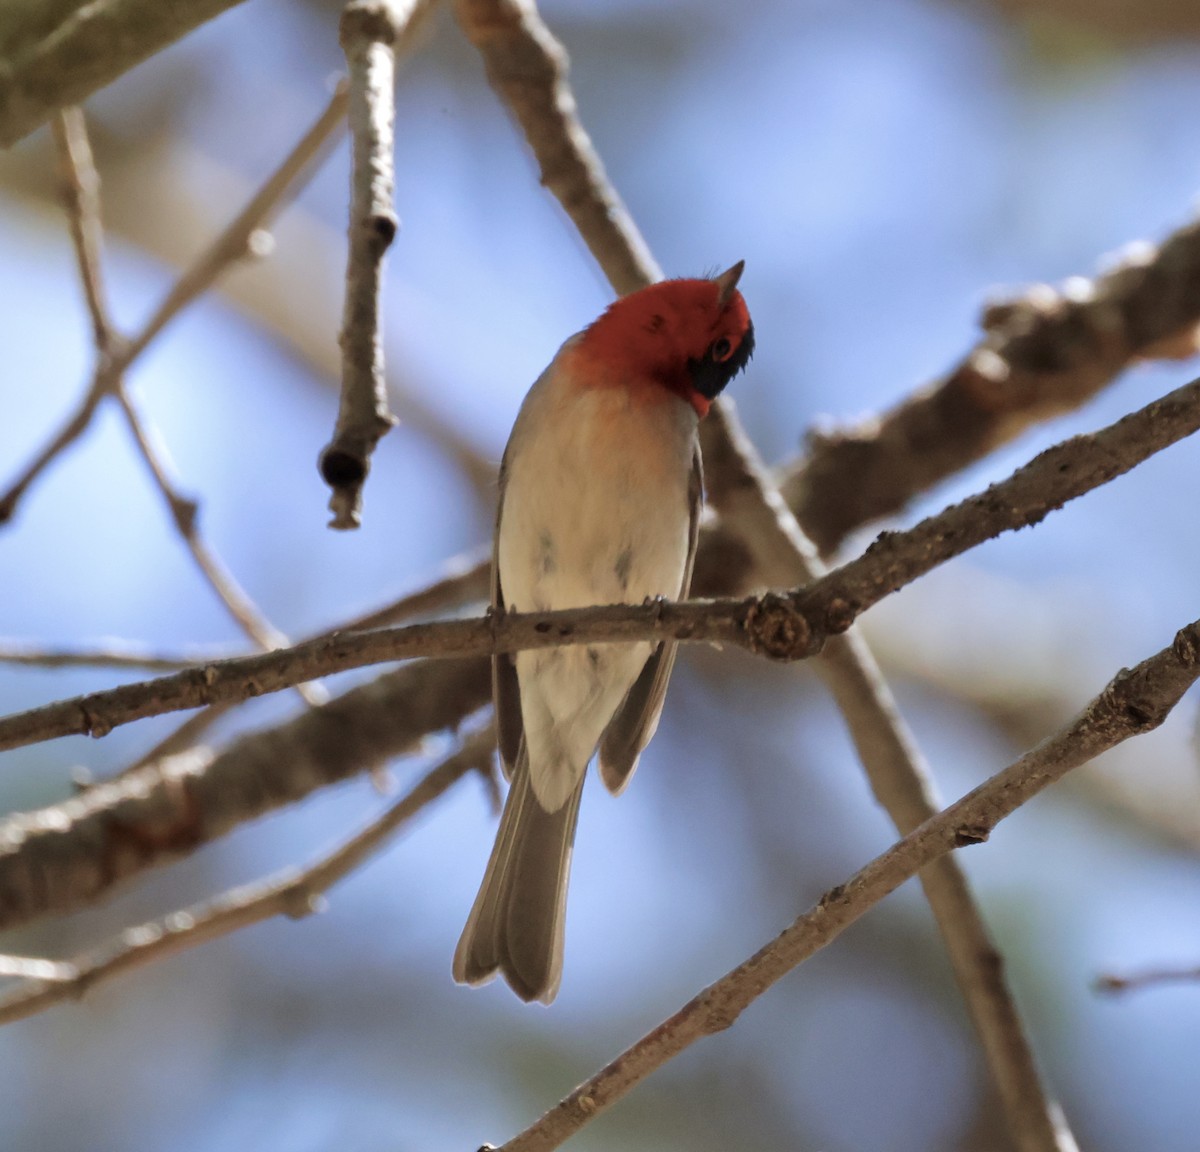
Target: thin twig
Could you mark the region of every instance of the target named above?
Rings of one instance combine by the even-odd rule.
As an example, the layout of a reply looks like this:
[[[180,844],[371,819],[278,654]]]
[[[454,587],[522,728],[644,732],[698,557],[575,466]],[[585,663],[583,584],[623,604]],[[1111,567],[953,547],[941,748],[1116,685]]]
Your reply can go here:
[[[550,1152],[655,1071],[699,1039],[731,1027],[743,1010],[775,983],[830,942],[904,882],[956,848],[986,841],[997,824],[1067,773],[1128,738],[1156,729],[1200,675],[1200,620],[1179,631],[1172,645],[1130,670],[1122,670],[1084,710],[1077,719],[904,838],[821,898],[817,905],[742,964],[715,982],[562,1100],[535,1123],[502,1146],[497,1152]]]
[[[990,304],[983,313],[984,338],[941,380],[917,392],[883,415],[850,428],[811,435],[805,457],[790,470],[782,485],[786,500],[822,551],[832,551],[853,529],[901,510],[918,495],[1039,423],[1081,406],[1138,359],[1183,358],[1195,355],[1200,322],[1200,224],[1198,220],[1173,233],[1156,249],[1146,243],[1130,246],[1121,262],[1093,280],[1073,276],[1059,290],[1040,284],[1014,299]]]
[[[141,644],[120,640],[111,641],[92,647],[54,648],[0,638],[0,664],[10,664],[49,669],[72,667],[101,667],[170,672],[229,657],[233,653],[198,650],[176,654],[159,652]]]
[[[349,0],[339,21],[340,40],[348,63],[350,95],[349,119],[353,142],[353,159],[345,299],[341,334],[342,367],[339,411],[333,437],[320,454],[319,469],[332,490],[329,507],[334,516],[329,526],[342,530],[360,527],[363,489],[376,445],[397,421],[388,408],[382,335],[381,298],[385,256],[395,237],[399,224],[394,208],[394,173],[393,166],[395,43],[416,10],[416,0]]]
[[[79,267],[93,321],[98,360],[92,389],[100,396],[115,395],[141,455],[169,509],[175,525],[202,574],[242,631],[262,649],[279,648],[289,644],[286,636],[273,627],[237,583],[216,554],[200,536],[197,528],[198,504],[181,495],[168,474],[166,449],[157,443],[149,422],[138,412],[127,389],[121,364],[131,362],[131,348],[124,348],[112,325],[102,293],[99,179],[93,160],[82,112],[77,109],[59,118],[60,158],[67,190],[66,201]],[[323,703],[328,695],[320,685],[308,684],[296,687],[303,700],[311,705]]]
[[[218,720],[236,707],[235,702],[227,702],[202,708],[188,717],[168,734],[153,745],[136,759],[106,779],[105,784],[122,780],[147,766],[198,748],[202,737]]]
[[[444,574],[433,582],[391,603],[341,623],[323,633],[327,635],[380,628],[418,617],[425,617],[455,609],[467,604],[485,601],[489,595],[491,557],[490,550],[480,548],[453,559],[443,566]]]
[[[1169,984],[1182,983],[1193,985],[1200,983],[1200,967],[1196,966],[1174,968],[1161,968],[1125,974],[1110,973],[1096,978],[1092,986],[1097,992],[1113,995],[1144,990]]]
[[[13,517],[19,504],[28,490],[44,473],[63,451],[72,445],[88,428],[104,394],[92,384],[71,413],[32,458],[0,497],[0,527]]]
[[[496,744],[490,725],[469,735],[460,748],[427,774],[415,787],[354,836],[302,870],[287,869],[261,881],[235,888],[216,898],[122,932],[117,938],[68,962],[0,955],[0,976],[19,976],[22,982],[0,994],[0,1025],[22,1019],[63,1001],[79,999],[98,984],[127,971],[282,914],[297,920],[323,908],[323,894],[379,851],[403,824],[447,791],[457,781],[472,771],[487,772]]]
[[[241,586],[217,553],[200,535],[198,527],[199,502],[182,494],[169,474],[165,446],[159,443],[148,420],[138,411],[123,380],[117,379],[116,397],[139,452],[159,492],[167,506],[177,531],[202,575],[244,634],[262,650],[285,648],[290,642],[287,636],[271,623]],[[328,693],[319,683],[297,685],[297,692],[308,705],[316,706],[328,700]]]
[[[1004,974],[1004,966],[957,859],[946,855],[921,872],[920,878],[995,1083],[1015,1146],[1025,1152],[1075,1152],[1076,1146],[1057,1102],[1047,1096],[1024,1026]],[[907,835],[941,808],[932,774],[861,632],[855,628],[829,639],[815,666],[830,690],[847,725],[877,801],[887,810],[899,834]],[[755,557],[757,579],[766,586],[788,587],[811,582],[825,574],[825,566],[768,476],[763,464],[727,402],[706,421],[704,443],[709,495],[724,520],[745,536]]]
[[[380,768],[395,757],[416,750],[427,735],[458,726],[491,698],[490,664],[485,660],[411,665],[350,690],[319,709],[308,710],[273,728],[244,735],[222,750],[195,749],[156,762],[111,782],[101,782],[49,808],[0,818],[0,930],[52,913],[62,913],[92,904],[122,882],[188,854],[245,823],[354,776]]]
[[[71,734],[105,735],[113,728],[145,717],[227,701],[237,701],[370,664],[421,657],[476,656],[570,644],[648,640],[724,643],[778,660],[801,660],[816,655],[830,636],[843,633],[872,605],[946,561],[995,536],[1040,522],[1049,512],[1124,473],[1162,449],[1200,429],[1200,380],[1196,380],[1097,432],[1074,437],[1043,452],[1008,478],[903,532],[883,533],[862,555],[789,595],[770,594],[743,599],[605,606],[540,613],[494,615],[331,636],[278,651],[218,662],[168,676],[60,701],[0,719],[0,751]]]
[[[323,114],[227,229],[182,275],[140,331],[129,341],[114,339],[108,355],[101,358],[86,393],[75,410],[0,498],[0,525],[12,517],[25,493],[51,462],[86,430],[101,400],[169,322],[210,287],[220,273],[253,250],[262,227],[288,196],[309,176],[332,145],[335,131],[344,120],[347,98],[344,88],[338,87]],[[81,259],[92,259],[87,249],[78,248]]]
[[[224,272],[244,258],[255,255],[264,227],[312,176],[339,140],[339,130],[344,124],[348,102],[346,85],[339,83],[324,110],[275,171],[271,174],[238,215],[178,279],[139,332],[131,339],[123,357],[118,362],[120,371],[126,369],[177,315],[207,291]]]
[[[81,281],[92,324],[94,346],[102,359],[110,352],[115,336],[111,323],[101,271],[103,233],[100,214],[100,186],[82,110],[78,106],[61,109],[51,122],[59,159],[62,193],[64,199]]]
[[[449,562],[444,576],[388,605],[343,622],[310,638],[371,629],[455,608],[487,599],[490,567],[490,554],[474,551]],[[236,705],[232,702],[209,706],[190,717],[174,731],[109,780],[119,779],[148,764],[191,748],[218,719]]]

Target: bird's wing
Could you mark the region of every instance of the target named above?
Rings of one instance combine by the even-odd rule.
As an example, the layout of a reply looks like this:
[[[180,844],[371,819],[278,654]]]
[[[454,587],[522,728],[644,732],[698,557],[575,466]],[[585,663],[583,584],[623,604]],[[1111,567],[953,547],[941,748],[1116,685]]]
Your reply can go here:
[[[675,643],[664,642],[655,649],[607,727],[600,744],[599,757],[601,779],[612,794],[618,794],[624,789],[636,768],[639,756],[657,728],[676,651]],[[694,450],[688,490],[689,516],[689,545],[679,597],[686,597],[690,587],[697,545],[703,496],[703,473],[698,442]]]
[[[492,657],[493,699],[499,750],[506,779],[511,779],[518,758],[523,737],[523,727],[519,686],[514,655],[502,652]],[[505,604],[499,571],[499,550],[500,524],[503,511],[506,480],[506,458],[501,464],[498,483],[499,493],[493,542],[491,573],[491,605],[494,613],[504,613]]]

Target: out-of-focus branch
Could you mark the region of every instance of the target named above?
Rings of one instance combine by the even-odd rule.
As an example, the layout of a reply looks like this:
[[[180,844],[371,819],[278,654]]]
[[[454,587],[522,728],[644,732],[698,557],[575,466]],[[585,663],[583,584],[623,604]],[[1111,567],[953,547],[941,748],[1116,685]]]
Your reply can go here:
[[[1114,995],[1143,990],[1168,984],[1181,983],[1193,984],[1200,983],[1200,967],[1190,966],[1175,968],[1162,968],[1124,974],[1111,973],[1097,977],[1092,985],[1097,992]]]
[[[50,704],[0,719],[0,750],[73,734],[106,735],[113,727],[153,715],[227,701],[238,701],[343,671],[389,660],[480,655],[561,645],[640,640],[724,643],[775,659],[794,660],[815,656],[829,636],[845,632],[860,614],[886,596],[948,560],[1001,533],[1037,523],[1052,510],[1127,471],[1157,451],[1200,429],[1200,383],[1197,379],[1098,432],[1074,437],[1043,452],[1008,478],[903,532],[882,534],[862,555],[796,592],[743,599],[607,606],[539,613],[494,615],[326,637],[279,651],[225,661]]]
[[[1200,313],[1200,222],[1194,222],[1170,235],[1157,249],[1145,244],[1133,246],[1119,265],[1095,279],[1072,278],[1059,291],[1043,284],[1012,300],[991,304],[983,314],[984,339],[943,379],[859,427],[811,435],[806,455],[782,482],[783,495],[822,552],[833,550],[853,529],[903,509],[911,499],[1037,424],[1080,406],[1139,358],[1187,358],[1195,353]]]
[[[345,296],[340,343],[342,358],[340,405],[333,437],[320,454],[319,469],[332,490],[329,506],[333,516],[330,526],[336,529],[356,529],[361,523],[362,492],[376,445],[397,421],[388,408],[381,324],[381,296],[385,254],[396,236],[398,222],[394,209],[394,171],[393,167],[395,43],[417,11],[417,0],[349,0],[340,18],[340,40],[348,63],[350,95],[349,120],[354,144]]]
[[[124,368],[144,349],[150,326],[141,334],[145,339],[126,345],[111,322],[103,295],[101,268],[102,227],[100,217],[99,178],[93,159],[81,110],[72,108],[56,117],[56,131],[72,238],[92,320],[96,350],[96,367],[85,406],[93,415],[100,401],[110,394],[116,398],[139,451],[172,516],[174,524],[201,573],[243,632],[262,649],[286,646],[288,638],[275,628],[244,591],[197,529],[198,503],[182,495],[169,475],[165,448],[157,444],[151,425],[134,404],[124,378]],[[297,692],[309,704],[321,703],[328,697],[321,685],[298,685]]]
[[[450,561],[444,568],[444,575],[422,588],[380,608],[372,610],[330,629],[330,633],[364,631],[392,625],[404,620],[448,611],[468,604],[487,600],[489,595],[491,558],[490,550],[481,548]]]
[[[415,747],[426,734],[456,726],[486,703],[490,695],[490,667],[485,660],[418,663],[382,676],[278,727],[244,736],[218,754],[202,748],[151,764],[110,783],[98,784],[55,806],[0,819],[0,930],[49,913],[63,913],[95,902],[120,882],[189,853],[238,826],[356,774],[379,768],[392,758]]]
[[[946,947],[956,979],[977,1032],[1016,1147],[1026,1152],[1077,1152],[1059,1105],[1044,1090],[1022,1020],[1004,975],[1004,966],[961,868],[952,856],[943,856],[922,871],[920,879]],[[941,809],[931,772],[860,630],[851,627],[843,636],[830,637],[815,666],[839,705],[876,799],[888,812],[899,834],[906,835]],[[703,432],[709,496],[722,515],[748,542],[755,559],[756,580],[768,586],[788,587],[820,579],[826,568],[771,481],[755,449],[733,416],[729,402],[710,415]]]
[[[544,23],[532,0],[455,0],[455,15],[462,29],[483,58],[489,82],[515,116],[539,164],[542,184],[555,195],[619,294],[629,293],[661,277],[660,271],[646,243],[605,174],[601,162],[579,120],[574,96],[566,81],[568,55]]]
[[[817,905],[758,952],[702,992],[561,1101],[534,1124],[502,1146],[497,1152],[550,1152],[646,1078],[698,1040],[731,1027],[743,1010],[775,983],[826,945],[904,882],[956,848],[985,841],[997,824],[1062,776],[1115,745],[1158,727],[1200,675],[1200,620],[1182,628],[1171,645],[1130,670],[1121,670],[1077,719],[936,816],[927,821],[824,896]]]
[[[168,472],[166,448],[159,443],[148,420],[138,410],[123,380],[117,380],[115,395],[142,458],[171,515],[174,525],[200,572],[244,634],[263,650],[282,648],[289,643],[288,637],[275,627],[244,590],[216,552],[200,534],[198,524],[199,503],[182,494]],[[297,685],[297,692],[306,703],[316,706],[329,698],[326,690],[318,683]]]
[[[10,664],[49,669],[72,667],[101,667],[170,672],[229,657],[231,653],[197,651],[193,653],[172,654],[153,650],[145,645],[118,640],[91,647],[60,648],[39,646],[15,641],[0,639],[0,664]]]
[[[59,161],[61,185],[80,276],[93,329],[93,345],[102,359],[110,353],[115,334],[112,327],[103,283],[101,266],[102,232],[100,209],[100,186],[82,110],[78,107],[67,107],[54,119],[52,125]]]
[[[320,634],[325,635],[380,627],[416,617],[444,611],[487,598],[489,585],[490,554],[466,554],[446,565],[446,574],[428,585],[389,604],[350,620]],[[118,778],[157,760],[179,753],[195,745],[214,723],[235,705],[228,702],[210,706],[193,715],[118,774]],[[0,661],[4,650],[0,649]]]
[[[0,993],[0,1025],[22,1019],[62,1001],[79,998],[98,984],[129,970],[282,914],[297,920],[323,908],[322,894],[377,853],[400,827],[471,771],[487,772],[495,747],[494,733],[489,725],[469,735],[460,748],[432,770],[411,790],[357,834],[301,871],[292,867],[266,879],[234,889],[211,900],[121,932],[117,938],[68,962],[0,955],[0,976],[19,976],[21,983]]]
[[[140,331],[130,340],[119,339],[110,331],[85,396],[71,415],[0,498],[0,525],[11,518],[24,494],[47,466],[87,428],[101,401],[120,384],[124,374],[164,327],[189,304],[205,292],[222,272],[241,259],[262,249],[262,227],[279,206],[315,169],[331,145],[333,133],[344,118],[347,98],[344,89],[338,88],[326,110],[278,168],[218,239],[185,271]],[[88,223],[77,225],[81,213],[98,213],[96,188],[98,183],[89,148],[85,152],[65,150],[61,151],[67,201],[80,268],[98,268],[99,228]],[[95,326],[95,306],[103,307],[101,295],[87,292]],[[89,175],[82,178],[83,195],[73,188],[85,161]],[[86,235],[97,239],[81,242]],[[85,287],[90,275],[84,272]]]
[[[133,337],[118,370],[124,370],[179,313],[210,289],[221,275],[243,259],[264,254],[270,250],[271,239],[263,230],[281,209],[315,173],[339,140],[339,131],[345,120],[349,100],[346,84],[339,83],[324,110],[285,158],[250,199],[241,211],[181,275],[137,335]]]
[[[241,0],[193,0],[185,4],[163,3],[159,0],[79,0],[52,25],[47,27],[45,5],[36,2],[20,3],[10,1],[0,5],[0,42],[6,49],[0,61],[0,147],[10,146],[50,118],[55,111],[76,104],[144,60],[232,6]]]

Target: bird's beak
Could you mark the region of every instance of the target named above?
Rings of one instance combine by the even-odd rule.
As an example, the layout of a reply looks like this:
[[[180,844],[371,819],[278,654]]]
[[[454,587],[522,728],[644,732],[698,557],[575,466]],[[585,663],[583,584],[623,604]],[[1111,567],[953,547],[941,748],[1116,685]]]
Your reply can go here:
[[[744,269],[745,260],[740,260],[724,272],[714,278],[714,282],[718,288],[718,308],[724,308],[729,301]]]

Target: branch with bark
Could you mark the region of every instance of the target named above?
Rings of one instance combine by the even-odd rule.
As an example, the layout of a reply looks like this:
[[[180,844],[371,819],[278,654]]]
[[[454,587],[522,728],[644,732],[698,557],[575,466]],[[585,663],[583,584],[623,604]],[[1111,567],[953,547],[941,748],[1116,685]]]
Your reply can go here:
[[[989,304],[981,319],[986,335],[944,378],[856,428],[809,434],[806,455],[786,473],[781,486],[789,504],[823,553],[834,550],[852,530],[902,510],[917,496],[1017,437],[1029,427],[1078,408],[1138,360],[1157,358],[1184,359],[1196,354],[1200,307],[1200,222],[1191,222],[1158,245],[1132,244],[1118,264],[1093,280],[1075,276],[1058,289],[1041,284],[1014,298]]]
[[[399,227],[394,207],[394,120],[395,44],[419,10],[416,0],[349,0],[340,18],[340,39],[348,64],[350,97],[349,116],[353,145],[345,302],[341,332],[342,372],[340,405],[333,437],[323,450],[318,463],[322,477],[331,488],[331,527],[342,530],[357,528],[361,521],[362,492],[376,445],[397,421],[388,408],[382,336],[381,300],[384,260]]]
[[[303,870],[291,868],[260,881],[235,888],[215,898],[121,932],[118,937],[69,961],[0,955],[0,977],[18,977],[19,984],[0,992],[0,1025],[22,1019],[68,999],[78,999],[100,983],[138,967],[279,915],[298,919],[324,909],[323,894],[382,849],[400,827],[472,771],[487,773],[495,750],[495,733],[488,726],[470,734],[458,749],[365,828]]]
[[[478,656],[566,644],[651,640],[727,644],[778,660],[803,660],[818,653],[828,638],[845,632],[858,616],[885,597],[945,562],[998,535],[1040,522],[1049,512],[1130,470],[1148,457],[1200,429],[1200,380],[1195,380],[1096,433],[1078,436],[1048,449],[1006,479],[903,532],[884,533],[860,556],[801,589],[734,600],[662,602],[636,606],[617,605],[539,613],[499,614],[361,633],[334,634],[281,650],[204,665],[180,673],[81,696],[0,718],[0,751],[67,735],[104,736],[116,726],[172,711],[244,700],[336,673],[383,662],[428,657]]]
[[[1073,722],[919,827],[822,897],[816,905],[755,954],[706,989],[576,1089],[530,1127],[503,1145],[497,1152],[544,1152],[557,1147],[652,1073],[700,1039],[731,1027],[744,1009],[797,966],[823,948],[900,885],[955,849],[987,841],[994,827],[1052,783],[1117,744],[1158,727],[1200,676],[1200,620],[1180,630],[1172,644],[1129,670],[1120,671]],[[1070,1133],[1060,1131],[1062,1145],[1069,1148]]]
[[[277,727],[244,736],[217,754],[202,748],[170,756],[90,788],[61,804],[0,819],[0,931],[48,914],[75,910],[103,898],[119,883],[188,854],[245,823],[413,750],[426,735],[458,726],[490,699],[490,670],[485,660],[417,663],[380,677]]]
[[[10,1],[0,6],[0,44],[5,46],[0,62],[0,147],[10,146],[48,120],[58,110],[81,102],[117,77],[221,13],[237,5],[242,0],[192,0],[188,4],[163,3],[159,0],[79,0],[71,7],[56,4],[54,23],[47,23],[45,5],[38,0]]]

